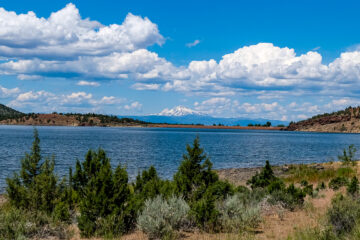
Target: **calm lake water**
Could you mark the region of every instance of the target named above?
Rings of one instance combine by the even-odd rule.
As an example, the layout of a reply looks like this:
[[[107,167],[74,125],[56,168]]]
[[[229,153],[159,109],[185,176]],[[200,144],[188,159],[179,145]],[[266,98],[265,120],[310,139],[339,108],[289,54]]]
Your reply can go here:
[[[74,166],[77,158],[83,160],[88,149],[102,147],[111,159],[113,166],[119,164],[126,165],[130,176],[133,180],[139,171],[154,165],[162,177],[171,178],[180,163],[187,143],[191,143],[195,137],[199,134],[201,144],[210,157],[216,169],[227,168],[263,166],[266,159],[270,160],[271,164],[276,165],[294,163],[301,163],[322,162],[336,159],[341,150],[352,143],[360,150],[360,134],[316,133],[274,131],[205,129],[180,129],[158,128],[111,128],[89,127],[37,127],[40,137],[43,156],[55,154],[56,170],[59,175],[68,174],[68,168]],[[4,190],[6,177],[11,176],[13,172],[19,170],[21,158],[24,156],[24,152],[29,151],[33,140],[33,126],[0,126],[0,192]]]

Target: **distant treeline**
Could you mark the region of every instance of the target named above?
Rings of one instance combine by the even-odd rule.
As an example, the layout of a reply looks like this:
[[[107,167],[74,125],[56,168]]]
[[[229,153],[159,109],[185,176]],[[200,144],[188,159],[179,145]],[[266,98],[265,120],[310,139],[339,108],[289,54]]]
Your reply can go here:
[[[89,122],[89,118],[96,118],[100,119],[100,123],[104,124],[111,123],[120,123],[124,124],[128,123],[145,124],[149,124],[149,123],[144,121],[131,118],[126,118],[128,117],[122,118],[117,117],[119,116],[112,115],[108,115],[92,113],[80,114],[82,113],[61,113],[53,112],[53,114],[57,114],[67,116],[73,116],[80,122]]]
[[[252,126],[259,127],[271,127],[272,125],[273,124],[269,121],[268,120],[265,124],[261,124],[257,123],[257,124],[250,123],[249,122],[248,127],[254,127]],[[278,124],[277,127],[285,127],[285,125],[283,124]]]
[[[89,118],[97,118],[99,119],[101,124],[109,124],[113,123],[124,124],[150,124],[150,123],[143,121],[135,119],[129,118],[123,117],[125,118],[120,118],[116,116],[112,115],[107,115],[91,113],[81,114],[83,113],[60,113],[54,112],[51,114],[56,114],[61,116],[74,117],[75,117],[75,119],[81,123],[90,123],[90,125],[93,121]],[[18,112],[16,113],[12,113],[0,114],[0,121],[3,120],[12,120],[14,119],[18,122],[22,122],[25,120],[34,119],[36,119],[42,114],[38,113],[22,113]]]

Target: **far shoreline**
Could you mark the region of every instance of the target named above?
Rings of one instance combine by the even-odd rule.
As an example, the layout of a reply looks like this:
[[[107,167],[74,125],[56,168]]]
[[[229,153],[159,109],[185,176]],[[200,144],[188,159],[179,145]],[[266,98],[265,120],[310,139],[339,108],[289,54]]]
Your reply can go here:
[[[138,125],[101,125],[103,126],[98,125],[94,125],[92,126],[88,125],[84,126],[78,125],[68,125],[46,124],[16,124],[0,123],[1,126],[19,126],[48,127],[105,127],[124,128],[128,127],[149,128],[180,128],[203,129],[228,129],[251,130],[275,130],[277,131],[282,130],[286,130],[286,127],[276,127],[248,126],[221,126],[203,125],[199,125],[193,124],[195,125],[185,124],[161,124],[153,123]]]

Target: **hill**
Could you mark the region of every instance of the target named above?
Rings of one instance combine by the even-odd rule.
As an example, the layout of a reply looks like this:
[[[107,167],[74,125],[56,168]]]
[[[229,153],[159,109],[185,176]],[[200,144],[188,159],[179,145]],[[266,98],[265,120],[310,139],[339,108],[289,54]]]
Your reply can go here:
[[[18,111],[6,106],[2,104],[0,104],[0,121],[6,119],[13,119],[21,117],[25,115],[24,113]]]
[[[293,131],[302,131],[325,132],[335,132],[356,133],[360,133],[360,106],[356,107],[349,107],[343,110],[338,111],[330,113],[326,113],[314,116],[311,118],[297,122],[291,122],[286,130]]]
[[[90,113],[86,114],[74,113],[65,113],[67,114],[60,113],[42,114],[34,113],[30,113],[26,114],[18,112],[13,112],[6,115],[1,115],[0,124],[15,125],[54,126],[99,126],[103,127],[112,126],[145,126],[149,123],[142,121],[138,120],[129,118],[118,118],[117,116],[113,116],[98,114]]]

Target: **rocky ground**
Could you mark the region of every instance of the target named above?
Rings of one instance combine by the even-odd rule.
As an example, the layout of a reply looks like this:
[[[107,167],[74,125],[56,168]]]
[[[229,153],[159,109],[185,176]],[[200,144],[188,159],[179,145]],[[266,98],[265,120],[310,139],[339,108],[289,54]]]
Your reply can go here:
[[[350,107],[346,109],[341,111],[328,114],[324,114],[312,117],[306,120],[301,121],[297,122],[292,122],[285,130],[292,131],[300,131],[323,132],[332,132],[355,133],[360,133],[360,107]]]

